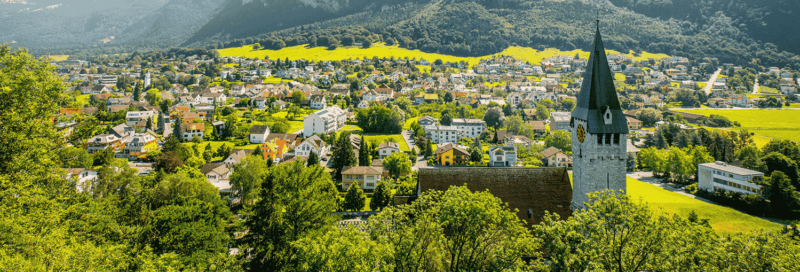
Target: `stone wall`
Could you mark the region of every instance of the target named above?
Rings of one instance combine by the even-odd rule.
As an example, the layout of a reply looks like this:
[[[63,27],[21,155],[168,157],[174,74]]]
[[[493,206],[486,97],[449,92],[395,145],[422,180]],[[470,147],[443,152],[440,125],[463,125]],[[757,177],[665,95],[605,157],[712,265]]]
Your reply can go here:
[[[583,208],[583,203],[588,201],[587,193],[611,189],[618,193],[627,190],[626,173],[627,145],[627,136],[621,134],[619,144],[607,144],[597,145],[597,139],[598,135],[586,133],[584,144],[579,142],[576,131],[579,124],[582,124],[588,132],[585,121],[578,119],[574,119],[573,124],[572,142],[573,144],[573,189],[572,204],[573,208]]]

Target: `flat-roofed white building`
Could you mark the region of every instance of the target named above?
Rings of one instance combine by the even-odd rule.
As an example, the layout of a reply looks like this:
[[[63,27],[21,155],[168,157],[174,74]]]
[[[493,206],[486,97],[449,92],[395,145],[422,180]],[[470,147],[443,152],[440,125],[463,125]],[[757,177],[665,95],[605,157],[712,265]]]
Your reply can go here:
[[[425,137],[429,140],[434,144],[453,143],[457,143],[458,139],[458,128],[454,126],[448,126],[432,125],[430,126],[424,126],[423,128],[425,132]]]
[[[743,168],[730,165],[724,162],[716,161],[718,162],[701,164],[698,167],[698,187],[703,190],[712,191],[719,189],[732,192],[736,192],[744,194],[762,194],[762,186],[755,183],[760,181],[764,178],[764,173]]]
[[[451,126],[455,126],[458,130],[459,139],[464,137],[473,138],[478,137],[483,132],[486,127],[486,122],[482,120],[478,119],[453,119]]]
[[[304,124],[303,136],[308,137],[314,134],[314,133],[321,134],[335,131],[345,125],[347,117],[347,111],[343,110],[336,105],[334,105],[311,114],[305,117]]]

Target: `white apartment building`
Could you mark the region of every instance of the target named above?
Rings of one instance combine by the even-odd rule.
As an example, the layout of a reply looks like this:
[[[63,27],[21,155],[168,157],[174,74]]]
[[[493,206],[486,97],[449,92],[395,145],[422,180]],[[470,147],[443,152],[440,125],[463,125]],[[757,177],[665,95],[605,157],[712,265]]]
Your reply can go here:
[[[458,135],[459,139],[464,137],[473,138],[477,137],[485,130],[486,126],[486,122],[482,120],[478,119],[453,119],[451,126],[456,127],[458,131]]]
[[[311,114],[305,117],[303,135],[307,137],[314,134],[314,133],[321,134],[335,131],[345,125],[347,117],[347,111],[343,110],[336,105],[334,105]]]
[[[425,137],[429,140],[434,144],[453,143],[455,144],[459,139],[458,134],[458,128],[454,126],[431,125],[429,126],[424,126],[423,128],[425,132]]]
[[[729,165],[724,162],[716,161],[718,162],[701,164],[698,167],[698,187],[703,190],[712,191],[719,189],[732,192],[736,192],[744,194],[762,194],[762,190],[761,186],[755,183],[763,179],[764,173],[734,166]]]
[[[138,123],[143,120],[150,120],[153,122],[157,121],[156,116],[157,112],[151,111],[130,111],[126,113],[126,125],[130,126],[134,126]]]

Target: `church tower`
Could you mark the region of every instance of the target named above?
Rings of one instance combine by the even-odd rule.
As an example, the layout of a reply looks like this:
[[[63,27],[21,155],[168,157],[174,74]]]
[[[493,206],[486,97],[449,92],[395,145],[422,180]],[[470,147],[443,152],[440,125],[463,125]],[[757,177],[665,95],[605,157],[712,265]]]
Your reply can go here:
[[[610,189],[615,191],[626,190],[627,135],[628,131],[627,121],[620,106],[613,80],[613,74],[609,66],[599,30],[599,19],[594,45],[583,76],[583,82],[577,100],[577,104],[571,116],[573,163],[573,194],[572,203],[573,209],[580,209],[584,207],[583,203],[588,201],[587,193]]]

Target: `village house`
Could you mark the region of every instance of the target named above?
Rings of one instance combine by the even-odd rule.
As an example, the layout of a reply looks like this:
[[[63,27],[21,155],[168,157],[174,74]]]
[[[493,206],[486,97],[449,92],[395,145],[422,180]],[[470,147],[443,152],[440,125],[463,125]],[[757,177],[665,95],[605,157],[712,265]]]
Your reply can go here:
[[[380,143],[377,149],[378,154],[380,158],[381,159],[385,159],[384,158],[389,156],[394,153],[399,153],[401,152],[398,144],[399,143],[391,142]]]
[[[490,160],[488,165],[491,167],[511,167],[516,166],[517,160],[517,148],[512,145],[510,146],[493,146],[489,148],[489,156]],[[512,139],[513,142],[513,136]]]
[[[185,123],[181,124],[182,138],[184,141],[189,141],[196,137],[202,140],[205,132],[205,128],[203,123]]]
[[[571,132],[570,122],[571,118],[571,113],[567,112],[550,112],[550,128],[551,134],[557,130],[563,130]]]
[[[265,143],[267,138],[269,135],[270,131],[268,126],[266,125],[253,125],[250,130],[249,138],[251,144],[258,144]]]
[[[550,147],[541,152],[543,157],[542,161],[546,167],[572,167],[572,158],[560,149],[554,147]]]
[[[724,162],[717,161],[713,163],[707,163],[698,165],[698,187],[700,189],[712,192],[716,190],[721,190],[743,194],[762,194],[762,186],[757,184],[764,178],[764,173],[743,168],[730,165]]]
[[[458,133],[459,139],[466,137],[471,138],[475,138],[479,136],[483,132],[486,127],[486,122],[482,120],[478,119],[453,119],[451,126],[457,127],[459,134]]]
[[[303,135],[308,136],[312,135],[315,133],[322,134],[338,130],[345,125],[347,117],[347,112],[343,110],[336,105],[335,105],[313,113],[305,117]]]
[[[466,164],[469,160],[470,156],[469,152],[453,143],[446,143],[438,146],[435,152],[436,160],[438,164],[446,166]]]
[[[626,117],[629,130],[637,130],[641,128],[642,126],[642,121],[639,120],[631,117]]]
[[[425,135],[426,139],[430,140],[432,144],[454,143],[458,141],[458,128],[454,126],[428,125],[430,126],[423,126],[423,130],[425,131]]]
[[[295,154],[299,156],[304,156],[308,157],[312,152],[317,154],[320,158],[325,155],[327,155],[330,149],[329,145],[323,141],[321,139],[318,135],[313,135],[307,138],[300,144],[296,146],[295,150]]]
[[[347,190],[353,183],[357,183],[361,189],[373,190],[381,180],[381,177],[383,173],[383,167],[365,166],[344,166],[342,173],[342,190]]]
[[[67,174],[63,177],[67,180],[74,180],[76,189],[79,193],[90,190],[94,181],[98,180],[98,175],[97,171],[93,169],[79,168],[66,168]]]

